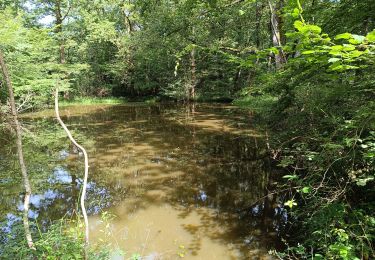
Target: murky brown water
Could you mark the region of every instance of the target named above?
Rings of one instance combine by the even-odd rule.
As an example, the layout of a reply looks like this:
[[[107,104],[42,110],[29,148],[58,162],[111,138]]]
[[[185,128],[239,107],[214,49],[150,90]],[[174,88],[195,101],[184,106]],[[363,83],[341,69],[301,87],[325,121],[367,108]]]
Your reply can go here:
[[[271,259],[267,251],[278,246],[278,235],[282,230],[287,213],[277,203],[276,198],[263,198],[271,184],[273,171],[270,167],[263,138],[251,124],[251,115],[233,107],[217,105],[199,105],[192,107],[169,105],[155,105],[133,104],[117,106],[97,105],[68,107],[61,110],[62,118],[87,146],[90,159],[90,179],[88,197],[91,237],[92,242],[98,242],[102,239],[109,239],[114,247],[126,252],[125,257],[114,252],[113,259],[126,259],[136,252],[148,259],[178,259],[183,257],[187,259]],[[75,162],[79,156],[73,150],[65,147],[54,153],[47,149],[46,158],[50,158],[47,165],[29,166],[33,169],[42,169],[48,177],[44,185],[35,184],[36,188],[31,201],[31,217],[40,222],[72,213],[75,209],[81,183],[81,167]],[[7,224],[3,230],[8,233],[19,215],[21,192],[14,177],[0,174],[1,198],[0,218]],[[26,115],[23,120],[28,124],[39,121],[47,120],[47,125],[54,123],[52,110]],[[11,167],[5,163],[9,154],[5,144],[0,150],[3,155],[0,159],[0,168],[7,172]],[[108,225],[106,231],[99,215],[106,210],[116,216]],[[28,160],[32,161],[33,153],[29,152]],[[31,173],[35,183],[37,173]]]

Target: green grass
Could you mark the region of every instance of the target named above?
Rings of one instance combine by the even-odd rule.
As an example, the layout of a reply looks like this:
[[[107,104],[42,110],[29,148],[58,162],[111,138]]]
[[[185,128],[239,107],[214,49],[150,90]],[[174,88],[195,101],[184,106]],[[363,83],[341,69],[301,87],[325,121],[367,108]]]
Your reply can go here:
[[[233,101],[233,104],[242,108],[248,109],[259,113],[268,112],[269,112],[271,108],[278,100],[278,98],[267,94],[263,94],[258,96],[253,96],[249,95],[245,97]]]
[[[78,104],[90,105],[91,104],[123,104],[128,102],[127,99],[123,98],[108,97],[104,98],[92,97],[78,97],[71,100],[64,100],[60,102],[60,106],[64,106]]]
[[[12,233],[7,236],[6,246],[0,249],[0,259],[51,259],[84,259],[84,237],[83,224],[80,218],[66,219],[62,218],[62,219],[55,221],[49,226],[47,231],[42,232],[39,226],[35,223],[31,223],[31,227],[33,240],[36,250],[29,249],[25,240],[24,226],[21,221],[14,223],[12,227]],[[99,243],[95,243],[90,245],[88,253],[89,259],[97,260],[102,259],[110,259],[111,251],[111,245],[109,241],[105,240]],[[108,223],[108,213],[102,213],[102,220],[104,223]],[[0,241],[0,246],[4,246],[4,241]],[[103,232],[110,232],[106,228]],[[0,223],[0,227],[5,224],[7,223]],[[3,239],[6,237],[2,235],[0,238]]]

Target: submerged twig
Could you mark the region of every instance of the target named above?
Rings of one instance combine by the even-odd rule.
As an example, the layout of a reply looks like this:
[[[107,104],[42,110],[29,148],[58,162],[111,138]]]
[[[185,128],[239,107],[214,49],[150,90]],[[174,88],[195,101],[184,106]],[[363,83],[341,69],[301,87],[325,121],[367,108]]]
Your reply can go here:
[[[55,96],[55,113],[58,121],[67,134],[71,142],[80,150],[81,150],[84,156],[84,167],[85,165],[84,173],[84,177],[81,197],[80,201],[82,213],[84,218],[85,228],[85,259],[89,258],[88,257],[89,236],[89,232],[88,219],[86,210],[85,205],[85,199],[87,186],[88,172],[89,165],[88,164],[88,156],[86,150],[80,145],[79,145],[73,137],[71,133],[62,120],[59,113],[58,96],[58,87],[56,87]]]
[[[22,132],[20,124],[18,120],[17,112],[12,84],[10,78],[9,73],[6,66],[2,52],[0,51],[0,65],[6,84],[8,88],[10,104],[12,117],[16,132],[16,140],[17,152],[24,186],[25,190],[24,205],[23,220],[26,238],[29,248],[35,250],[30,229],[28,217],[29,205],[31,194],[31,188],[28,176],[26,165],[24,160],[22,144]]]

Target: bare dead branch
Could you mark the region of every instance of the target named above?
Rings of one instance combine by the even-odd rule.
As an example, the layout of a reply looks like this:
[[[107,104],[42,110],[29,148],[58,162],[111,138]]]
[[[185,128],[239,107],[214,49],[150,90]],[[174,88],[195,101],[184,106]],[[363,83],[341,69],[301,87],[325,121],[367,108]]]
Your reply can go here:
[[[22,132],[20,124],[18,120],[18,115],[16,107],[13,89],[8,70],[6,66],[3,54],[0,49],[0,65],[6,84],[8,88],[10,104],[12,117],[16,132],[16,140],[17,152],[22,175],[23,183],[25,190],[23,220],[26,238],[29,248],[35,250],[35,246],[34,246],[30,229],[28,217],[29,205],[30,198],[32,193],[25,162],[23,153],[22,138]]]
[[[58,121],[62,127],[64,129],[70,140],[79,150],[81,150],[84,156],[84,177],[81,197],[80,200],[81,208],[84,219],[85,227],[85,259],[89,258],[88,257],[89,235],[88,217],[87,214],[85,206],[85,199],[87,186],[88,172],[89,165],[88,164],[88,156],[86,150],[82,146],[78,144],[67,127],[62,120],[59,113],[58,100],[58,87],[56,87],[55,96],[55,111],[56,117]]]

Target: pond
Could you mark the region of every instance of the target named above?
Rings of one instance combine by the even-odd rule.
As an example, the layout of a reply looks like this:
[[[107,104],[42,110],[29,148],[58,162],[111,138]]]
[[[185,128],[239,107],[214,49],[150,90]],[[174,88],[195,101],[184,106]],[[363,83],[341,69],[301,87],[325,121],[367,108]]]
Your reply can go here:
[[[235,107],[226,105],[201,104],[188,106],[169,104],[140,104],[70,106],[61,109],[62,118],[77,138],[88,150],[90,167],[87,199],[90,227],[91,242],[99,242],[103,239],[110,240],[113,247],[125,251],[127,257],[137,253],[148,259],[177,259],[183,257],[187,259],[272,259],[267,253],[269,249],[280,248],[280,236],[284,231],[287,214],[276,196],[266,195],[273,185],[278,171],[271,167],[263,135],[256,130],[252,122],[252,115]],[[25,150],[26,161],[33,187],[29,217],[37,222],[42,228],[46,228],[51,220],[70,216],[79,211],[78,203],[83,171],[81,154],[72,147],[58,126],[51,109],[40,112],[23,115],[21,120],[26,131]],[[7,136],[1,136],[0,141],[0,196],[1,246],[6,246],[7,235],[12,232],[12,227],[21,217],[23,195],[14,146]],[[100,216],[104,211],[115,217],[110,219],[105,232]],[[123,259],[120,254],[113,253],[113,259]]]

